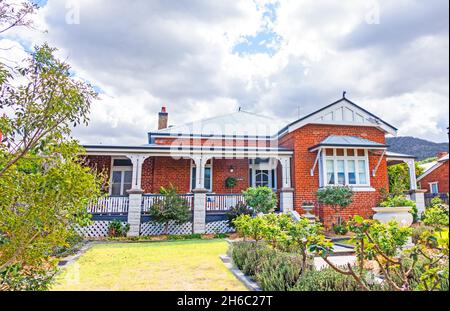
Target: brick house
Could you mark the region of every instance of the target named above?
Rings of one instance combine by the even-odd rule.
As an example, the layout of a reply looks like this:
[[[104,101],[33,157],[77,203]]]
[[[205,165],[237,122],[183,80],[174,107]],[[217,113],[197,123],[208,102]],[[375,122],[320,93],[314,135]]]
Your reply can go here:
[[[331,208],[317,204],[316,193],[319,188],[329,185],[348,185],[355,191],[354,203],[343,212],[346,218],[356,214],[368,217],[379,201],[381,189],[389,190],[387,167],[390,162],[404,161],[411,167],[411,190],[416,189],[414,157],[388,153],[385,135],[396,135],[397,129],[344,97],[339,100],[286,126],[275,119],[243,111],[177,126],[168,126],[168,113],[164,107],[158,116],[158,130],[148,133],[148,143],[140,146],[125,146],[86,145],[88,165],[104,172],[110,181],[105,189],[110,196],[102,199],[102,203],[89,206],[94,214],[126,211],[131,228],[130,235],[154,232],[146,227],[144,216],[162,186],[173,185],[192,205],[193,216],[192,223],[193,232],[212,232],[217,220],[223,220],[224,212],[242,200],[241,191],[253,186],[269,186],[278,194],[280,211],[287,212],[294,210],[303,213],[302,207],[303,203],[312,202],[315,206],[314,212],[329,227],[332,214]],[[226,187],[227,178],[236,182],[233,187]]]
[[[429,194],[449,193],[449,155],[446,151],[437,155],[438,158],[437,161],[431,163],[426,169],[422,175],[418,177],[418,181],[420,188],[426,190]]]

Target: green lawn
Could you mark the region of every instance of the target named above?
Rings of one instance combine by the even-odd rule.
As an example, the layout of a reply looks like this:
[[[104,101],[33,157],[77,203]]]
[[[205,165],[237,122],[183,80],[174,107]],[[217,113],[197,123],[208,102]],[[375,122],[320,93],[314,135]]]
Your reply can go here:
[[[191,240],[189,241],[142,243],[130,243],[98,244],[93,246],[75,262],[67,266],[58,277],[53,290],[181,290],[185,291],[200,290],[246,290],[243,284],[235,278],[233,274],[224,266],[219,256],[226,253],[229,244],[223,240]]]

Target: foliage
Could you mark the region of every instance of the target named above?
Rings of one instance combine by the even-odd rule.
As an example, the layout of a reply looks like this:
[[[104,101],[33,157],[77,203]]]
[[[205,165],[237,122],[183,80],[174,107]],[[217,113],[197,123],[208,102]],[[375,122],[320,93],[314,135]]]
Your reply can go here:
[[[0,246],[0,270],[10,273],[16,269],[25,269],[15,274],[28,276],[32,279],[40,279],[42,275],[48,275],[39,269],[44,261],[50,273],[54,267],[50,258],[56,248],[67,247],[72,228],[76,225],[85,225],[89,223],[90,217],[85,208],[88,202],[100,196],[101,179],[84,166],[80,157],[85,152],[70,136],[71,127],[87,123],[90,104],[96,95],[91,86],[71,76],[70,65],[53,57],[56,50],[44,45],[35,49],[25,66],[16,69],[20,79],[9,81],[16,76],[9,75],[7,81],[2,81],[0,93],[0,109],[8,109],[12,114],[0,117],[0,130],[5,138],[0,147],[0,230],[3,234],[3,242]],[[37,283],[29,281],[39,289],[43,288]]]
[[[265,243],[258,243],[252,242],[245,241],[241,242],[233,242],[230,249],[230,255],[232,259],[234,264],[245,274],[254,277],[257,273],[261,266],[261,262],[269,257],[274,255],[274,250],[266,245]]]
[[[233,188],[235,187],[237,182],[236,178],[232,177],[228,177],[225,181],[225,187],[228,188]]]
[[[191,234],[187,235],[169,235],[167,236],[167,240],[189,240],[202,239],[202,235],[200,234]]]
[[[259,270],[256,274],[256,279],[264,291],[286,291],[291,289],[295,286],[303,271],[302,257],[294,253],[289,253],[273,250],[273,256],[267,256],[266,259],[260,262]]]
[[[57,271],[55,264],[43,261],[41,265],[31,266],[23,266],[19,264],[13,264],[0,271],[0,291],[39,291],[48,290],[52,284],[53,278]]]
[[[319,203],[326,205],[331,207],[336,214],[335,216],[338,218],[338,225],[341,221],[340,213],[352,203],[353,193],[350,187],[344,186],[326,186],[328,187],[318,189],[317,194],[317,198]]]
[[[214,235],[214,239],[224,239],[229,237],[229,234],[225,233],[215,233]]]
[[[358,284],[352,276],[342,274],[338,272],[333,269],[328,267],[320,270],[309,270],[300,278],[292,289],[294,291],[360,291],[361,289],[360,285]],[[370,285],[372,290],[380,290],[381,286],[375,283]]]
[[[244,191],[243,190],[244,199],[248,206],[252,208],[257,213],[261,213],[266,214],[274,211],[277,204],[277,196],[271,188],[267,187],[251,187]]]
[[[248,215],[250,216],[254,214],[253,210],[244,203],[243,202],[239,202],[236,206],[232,207],[227,213],[227,221],[230,226],[234,228],[234,224],[233,222],[238,216],[243,215]]]
[[[66,240],[66,245],[65,245],[61,247],[55,247],[53,251],[53,256],[60,258],[63,257],[71,255],[77,252],[79,249],[84,239],[83,237],[73,230]]]
[[[434,228],[437,231],[442,231],[444,227],[449,227],[449,212],[448,205],[443,204],[441,198],[435,197],[432,201],[432,206],[426,208],[422,220],[424,224]]]
[[[448,237],[438,238],[430,232],[424,232],[415,246],[406,247],[412,232],[411,228],[400,227],[394,222],[383,224],[373,220],[366,220],[359,216],[355,216],[349,223],[349,229],[353,233],[358,266],[353,268],[349,263],[346,267],[338,267],[327,259],[331,246],[327,240],[318,241],[311,249],[323,258],[331,268],[344,275],[352,276],[362,289],[371,291],[371,284],[366,277],[367,273],[363,265],[367,261],[376,262],[380,274],[384,281],[385,289],[398,291],[411,290],[417,286],[422,290],[430,290],[441,289],[445,278],[448,278]],[[412,282],[417,264],[421,259],[424,263],[418,275],[420,275],[419,285]]]
[[[335,234],[342,235],[346,235],[348,232],[348,230],[346,222],[342,222],[339,224],[334,224],[332,225],[332,229]]]
[[[390,166],[388,166],[389,188],[391,193],[395,195],[401,195],[405,192],[410,190],[410,186],[409,169],[407,163],[405,163]],[[416,162],[415,165],[416,176],[420,176],[424,171],[420,164]]]
[[[111,237],[125,237],[127,234],[130,228],[130,225],[127,223],[125,223],[116,219],[112,221],[111,221],[108,226],[108,236]]]
[[[152,221],[164,225],[164,234],[168,234],[168,228],[171,221],[175,222],[177,224],[182,224],[188,222],[190,217],[190,207],[187,201],[178,195],[176,188],[171,185],[169,188],[161,187],[160,194],[164,197],[161,199],[157,199],[149,211]]]

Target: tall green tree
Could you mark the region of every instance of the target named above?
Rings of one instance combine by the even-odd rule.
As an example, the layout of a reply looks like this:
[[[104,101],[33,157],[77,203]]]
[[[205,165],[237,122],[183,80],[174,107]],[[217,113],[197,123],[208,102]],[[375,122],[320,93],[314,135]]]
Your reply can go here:
[[[89,218],[85,207],[87,203],[100,195],[101,178],[84,165],[81,156],[85,152],[70,135],[72,127],[81,124],[87,124],[90,105],[96,94],[90,85],[73,77],[70,73],[70,66],[54,56],[54,49],[45,44],[36,48],[24,66],[16,68],[13,74],[9,74],[0,87],[0,109],[9,112],[0,118],[0,130],[4,137],[0,147],[0,286],[7,284],[6,289],[36,289],[27,287],[18,287],[11,283],[11,278],[26,269],[28,278],[38,278],[29,271],[41,271],[44,266],[48,272],[55,269],[55,263],[52,259],[52,253],[55,248],[65,246],[74,226],[88,224]],[[37,289],[46,289],[41,283]],[[35,284],[26,280],[25,284]]]
[[[394,165],[388,167],[388,173],[389,181],[390,193],[397,195],[401,195],[406,191],[410,190],[410,184],[409,169],[406,163]],[[423,172],[423,168],[416,161],[415,166],[416,176],[420,176]]]

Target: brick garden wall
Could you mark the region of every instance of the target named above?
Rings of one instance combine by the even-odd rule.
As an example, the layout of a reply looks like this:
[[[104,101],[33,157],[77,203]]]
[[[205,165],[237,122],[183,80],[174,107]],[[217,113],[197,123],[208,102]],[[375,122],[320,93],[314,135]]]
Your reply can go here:
[[[318,152],[309,152],[308,148],[318,144],[327,137],[331,135],[341,135],[356,136],[380,143],[385,143],[385,133],[373,127],[349,126],[318,125],[310,124],[288,134],[280,139],[280,146],[282,146],[294,149],[294,155],[292,163],[292,181],[295,191],[294,208],[301,213],[303,213],[300,207],[304,201],[310,201],[317,202],[316,193],[319,186],[319,170],[317,165],[313,176],[310,176],[310,170],[313,166]],[[376,189],[376,192],[355,192],[354,198],[354,203],[347,208],[341,215],[346,219],[356,214],[367,217],[373,214],[371,208],[376,206],[379,200],[379,191],[381,188],[388,189],[387,163],[385,158],[379,167],[375,178],[370,175],[371,187]],[[321,206],[315,210],[315,214],[318,215],[328,228],[331,224],[334,212],[330,207]],[[369,153],[370,174],[377,164],[380,156]]]
[[[449,191],[449,161],[446,161],[446,162],[424,177],[419,181],[420,187],[422,189],[427,190],[427,192],[430,192],[430,188],[429,183],[436,182],[438,182],[438,191],[441,193],[448,193]]]

